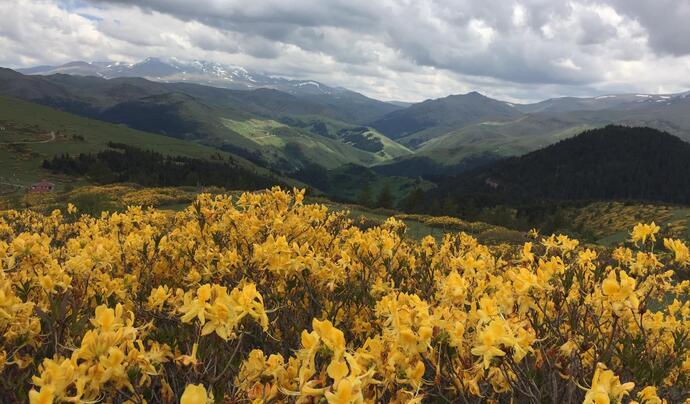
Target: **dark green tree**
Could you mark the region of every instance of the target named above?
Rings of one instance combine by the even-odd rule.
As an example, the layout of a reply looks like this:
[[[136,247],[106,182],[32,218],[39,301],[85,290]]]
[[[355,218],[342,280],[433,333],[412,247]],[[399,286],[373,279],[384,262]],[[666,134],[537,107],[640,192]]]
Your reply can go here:
[[[381,190],[377,198],[376,205],[377,207],[389,209],[393,208],[394,204],[394,198],[390,188],[387,184]]]
[[[373,202],[372,192],[370,184],[367,182],[360,191],[357,197],[357,202],[359,205],[366,206],[372,206]]]
[[[400,207],[403,211],[413,213],[422,213],[425,209],[425,204],[426,200],[424,191],[420,188],[414,188],[403,200]]]

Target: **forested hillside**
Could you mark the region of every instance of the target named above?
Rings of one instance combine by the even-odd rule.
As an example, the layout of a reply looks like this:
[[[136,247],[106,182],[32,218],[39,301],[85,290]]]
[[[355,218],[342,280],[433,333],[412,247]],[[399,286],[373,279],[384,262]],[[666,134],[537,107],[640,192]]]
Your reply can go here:
[[[477,195],[496,202],[509,202],[516,203],[543,200],[606,199],[627,199],[684,203],[690,203],[690,145],[677,137],[649,128],[634,128],[619,126],[608,126],[604,128],[586,131],[577,136],[520,157],[510,158],[477,170],[444,180],[434,194],[447,195],[459,199],[473,195]]]
[[[226,161],[219,156],[218,161],[209,161],[179,156],[165,156],[156,152],[122,144],[110,143],[109,148],[94,154],[80,154],[76,157],[66,154],[54,156],[51,160],[44,160],[42,167],[55,173],[86,177],[95,183],[104,184],[123,182],[131,182],[146,186],[219,186],[232,189],[254,190],[281,184],[278,178],[257,173],[230,160]]]

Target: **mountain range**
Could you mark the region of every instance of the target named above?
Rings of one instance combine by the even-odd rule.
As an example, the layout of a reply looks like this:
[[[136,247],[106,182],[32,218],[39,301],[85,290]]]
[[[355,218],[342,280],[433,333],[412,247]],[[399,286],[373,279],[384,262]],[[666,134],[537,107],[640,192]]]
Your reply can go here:
[[[121,78],[144,78],[148,80],[169,83],[191,83],[237,90],[274,89],[319,104],[324,104],[343,111],[349,119],[363,122],[373,119],[377,116],[401,108],[397,103],[387,103],[372,99],[361,94],[341,87],[332,87],[313,80],[297,80],[251,71],[239,66],[197,60],[185,61],[174,58],[162,58],[149,57],[137,63],[111,62],[94,62],[76,61],[57,66],[41,66],[16,70],[22,74],[47,76],[57,74],[65,74],[77,76],[93,76],[106,79]]]
[[[95,62],[75,61],[55,66],[40,66],[16,70],[22,74],[41,75],[64,74],[83,76],[94,76],[108,79],[126,77],[142,77],[153,81],[172,82],[187,82],[240,90],[249,90],[259,88],[271,88],[293,94],[325,94],[330,95],[348,93],[349,89],[330,87],[322,83],[310,80],[293,80],[281,77],[255,72],[251,72],[243,67],[199,60],[185,61],[174,58],[165,59],[150,57],[136,63],[114,62]]]
[[[582,98],[562,97],[529,104],[505,102],[474,92],[409,104],[376,100],[354,91],[309,80],[297,80],[250,71],[241,67],[201,61],[148,58],[138,63],[96,62],[72,62],[58,66],[42,66],[20,70],[0,69],[0,95],[17,98],[86,117],[210,146],[247,159],[282,175],[306,178],[325,178],[304,171],[340,170],[327,178],[338,177],[343,173],[364,173],[349,165],[366,166],[366,182],[373,176],[417,178],[421,176],[457,174],[507,157],[522,155],[548,146],[587,130],[612,124],[652,127],[690,141],[690,92],[674,94],[615,94]]]
[[[390,113],[371,124],[385,134],[394,137],[398,142],[411,148],[415,153],[386,164],[396,167],[405,167],[405,173],[413,166],[415,174],[454,171],[466,169],[476,163],[525,154],[573,136],[585,130],[603,127],[610,124],[633,126],[645,126],[665,131],[677,136],[686,141],[690,140],[690,92],[675,94],[624,94],[582,98],[556,98],[533,104],[514,104],[495,100],[473,93],[428,101]],[[472,109],[480,105],[480,109]]]
[[[107,79],[99,77],[56,74],[48,76],[36,75],[24,75],[9,69],[0,69],[0,94],[23,99],[79,115],[125,125],[133,128],[199,142],[260,160],[264,165],[288,171],[299,167],[306,162],[314,162],[330,167],[351,163],[370,165],[397,157],[410,151],[372,130],[354,134],[347,131],[361,126],[355,116],[374,114],[376,107],[388,106],[387,110],[399,108],[373,99],[365,107],[353,101],[341,109],[331,104],[332,96],[324,101],[316,100],[309,96],[299,96],[273,89],[234,90],[189,83],[166,83],[137,78],[119,78]],[[367,147],[367,143],[381,144],[380,148]],[[385,110],[378,112],[376,116],[384,115]]]

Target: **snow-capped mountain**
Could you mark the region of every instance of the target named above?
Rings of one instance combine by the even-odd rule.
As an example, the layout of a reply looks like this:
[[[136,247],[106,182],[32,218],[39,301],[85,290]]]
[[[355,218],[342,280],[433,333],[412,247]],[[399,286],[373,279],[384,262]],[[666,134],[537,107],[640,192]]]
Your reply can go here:
[[[41,66],[24,69],[18,69],[19,73],[39,75],[62,74],[92,76],[107,78],[128,77],[142,77],[150,80],[166,82],[187,82],[232,89],[247,90],[259,88],[270,88],[298,95],[335,95],[350,93],[350,91],[342,88],[336,88],[311,80],[296,80],[255,72],[251,72],[240,66],[230,65],[198,60],[186,61],[175,58],[164,59],[149,57],[138,63],[108,62],[91,62],[77,61],[58,66]]]
[[[566,97],[550,99],[532,104],[523,104],[515,106],[521,111],[525,113],[550,112],[598,111],[610,110],[629,111],[675,105],[680,103],[685,104],[690,103],[690,92],[682,92],[684,93],[654,94],[637,93],[625,94],[614,94],[602,95],[594,97]]]

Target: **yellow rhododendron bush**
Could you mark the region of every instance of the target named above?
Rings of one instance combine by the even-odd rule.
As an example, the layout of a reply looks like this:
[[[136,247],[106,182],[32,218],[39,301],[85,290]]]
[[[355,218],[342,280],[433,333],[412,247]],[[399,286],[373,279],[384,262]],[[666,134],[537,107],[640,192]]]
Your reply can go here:
[[[47,216],[30,211],[0,212],[0,401],[42,403],[75,402],[183,403],[240,402],[360,403],[365,402],[572,402],[607,403],[633,400],[641,403],[682,402],[690,390],[690,307],[686,267],[690,261],[687,245],[682,240],[662,239],[655,224],[636,226],[627,245],[614,249],[586,246],[565,236],[540,237],[532,231],[532,241],[522,245],[482,245],[466,234],[449,234],[441,241],[428,236],[420,241],[406,239],[404,224],[392,218],[380,226],[361,230],[342,212],[330,212],[325,206],[303,203],[303,192],[274,189],[237,197],[202,195],[186,210],[176,213],[132,207],[122,213],[103,213],[99,218],[79,213],[72,204]]]

